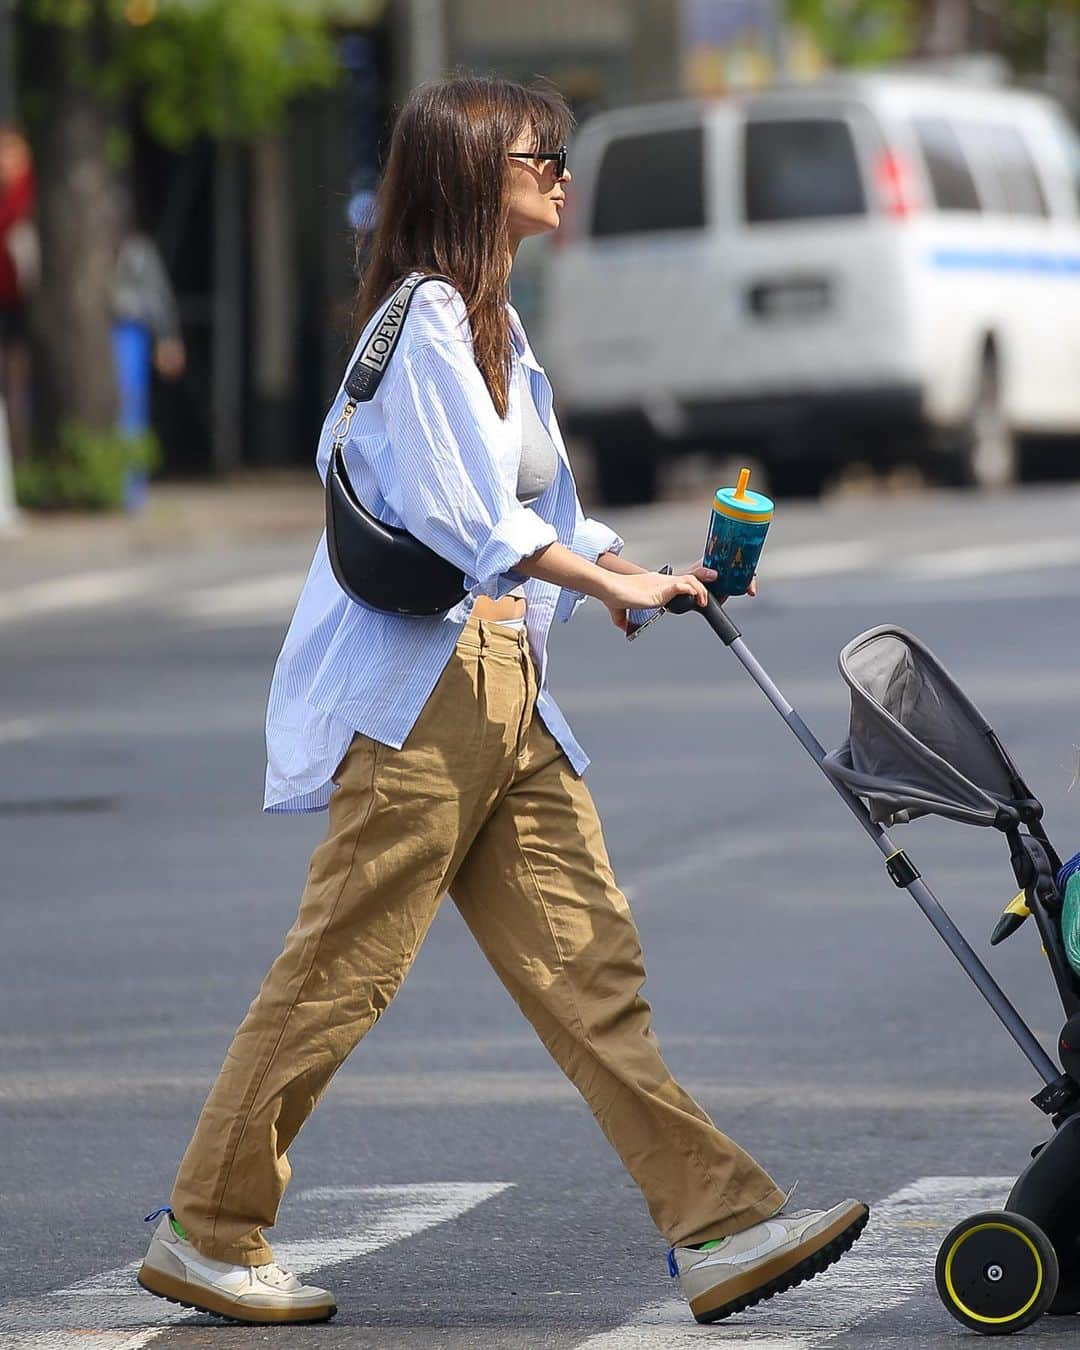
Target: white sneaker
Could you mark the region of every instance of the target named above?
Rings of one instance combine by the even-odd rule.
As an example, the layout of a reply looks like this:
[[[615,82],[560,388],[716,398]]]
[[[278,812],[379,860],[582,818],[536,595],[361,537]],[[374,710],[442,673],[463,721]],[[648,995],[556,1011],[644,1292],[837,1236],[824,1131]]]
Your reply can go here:
[[[180,1236],[171,1225],[172,1210],[164,1209],[137,1277],[139,1284],[150,1293],[185,1306],[241,1322],[269,1324],[326,1321],[337,1312],[333,1294],[323,1289],[302,1284],[295,1276],[282,1270],[273,1262],[253,1267],[228,1263],[202,1256],[186,1238]]]
[[[849,1250],[866,1225],[870,1214],[867,1205],[849,1199],[826,1211],[783,1212],[704,1249],[674,1246],[668,1256],[670,1274],[677,1277],[698,1323],[714,1322],[791,1288],[821,1272]]]

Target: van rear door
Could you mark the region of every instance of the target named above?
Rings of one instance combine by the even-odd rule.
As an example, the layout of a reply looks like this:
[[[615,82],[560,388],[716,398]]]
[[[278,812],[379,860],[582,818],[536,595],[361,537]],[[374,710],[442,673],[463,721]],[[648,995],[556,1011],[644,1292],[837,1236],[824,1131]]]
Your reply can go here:
[[[687,362],[713,360],[700,341],[713,300],[709,279],[716,250],[709,246],[711,207],[717,189],[711,169],[712,128],[693,104],[648,111],[646,120],[612,117],[602,129],[583,134],[580,167],[581,202],[572,241],[553,250],[546,297],[545,342],[562,400],[569,407],[616,411],[639,408],[662,435],[677,431],[678,405],[672,399],[672,368],[684,373]],[[681,335],[693,335],[689,348]]]
[[[862,388],[896,384],[912,378],[904,279],[905,261],[896,226],[908,208],[902,164],[889,153],[872,112],[850,99],[783,99],[746,101],[734,148],[738,184],[730,254],[739,325],[721,363],[726,384],[754,393]]]

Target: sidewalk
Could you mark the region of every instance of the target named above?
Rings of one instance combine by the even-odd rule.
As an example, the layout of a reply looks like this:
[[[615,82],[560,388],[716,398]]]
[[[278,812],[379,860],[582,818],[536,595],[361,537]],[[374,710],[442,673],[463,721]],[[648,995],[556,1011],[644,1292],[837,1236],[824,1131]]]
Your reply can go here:
[[[228,480],[152,484],[148,505],[139,515],[79,513],[75,514],[21,513],[16,530],[0,534],[0,586],[18,582],[21,574],[39,576],[48,570],[60,575],[89,565],[100,566],[151,555],[222,547],[237,542],[308,535],[314,543],[323,525],[323,490],[313,471],[286,470],[234,476]]]

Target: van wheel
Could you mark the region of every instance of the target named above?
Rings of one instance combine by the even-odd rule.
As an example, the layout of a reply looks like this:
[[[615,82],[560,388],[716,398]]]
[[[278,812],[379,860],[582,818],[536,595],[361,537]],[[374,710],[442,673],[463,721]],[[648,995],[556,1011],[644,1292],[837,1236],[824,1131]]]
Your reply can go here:
[[[594,439],[593,447],[597,484],[603,501],[610,505],[632,505],[650,503],[655,500],[657,493],[657,449],[644,438],[628,436],[624,438],[607,437]]]
[[[804,451],[799,456],[769,465],[769,485],[773,495],[787,497],[816,497],[822,494],[830,468],[825,457]]]
[[[1020,468],[1021,477],[1027,482],[1050,481],[1067,481],[1080,477],[1080,436],[1059,434],[1029,434],[1020,439]]]
[[[982,361],[978,385],[968,421],[962,432],[959,453],[951,466],[950,480],[956,485],[992,489],[1009,486],[1018,479],[1020,466],[1020,456],[1017,439],[1009,425],[1004,406],[997,358],[992,350],[986,350]]]

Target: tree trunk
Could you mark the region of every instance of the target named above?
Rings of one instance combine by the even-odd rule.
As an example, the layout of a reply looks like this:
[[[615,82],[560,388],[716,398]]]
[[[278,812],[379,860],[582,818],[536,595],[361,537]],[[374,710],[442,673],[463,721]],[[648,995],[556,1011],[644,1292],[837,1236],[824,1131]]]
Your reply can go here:
[[[103,430],[116,425],[117,393],[112,353],[110,288],[117,251],[119,225],[107,157],[108,109],[87,80],[103,34],[93,21],[78,29],[43,23],[27,24],[27,66],[35,69],[37,86],[49,89],[49,96],[32,128],[38,183],[38,221],[42,258],[42,278],[33,306],[35,409],[36,436],[43,448],[52,448],[58,428],[68,421]]]
[[[971,0],[920,0],[916,44],[917,56],[932,58],[945,58],[959,55],[969,48],[971,36],[972,7]]]
[[[1064,102],[1074,119],[1080,116],[1080,17],[1062,2],[1051,6],[1047,18],[1046,43],[1046,70],[1051,82],[1051,91]]]

